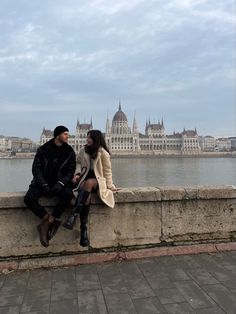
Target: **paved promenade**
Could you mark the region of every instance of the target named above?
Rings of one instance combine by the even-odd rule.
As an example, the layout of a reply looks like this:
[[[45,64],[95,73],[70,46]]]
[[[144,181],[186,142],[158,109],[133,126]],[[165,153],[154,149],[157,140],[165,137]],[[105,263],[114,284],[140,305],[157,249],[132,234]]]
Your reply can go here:
[[[113,262],[49,270],[37,270],[22,272],[16,272],[0,275],[0,314],[29,313],[33,314],[53,313],[72,314],[76,313],[83,314],[122,314],[183,313],[214,314],[229,313],[236,314],[236,251],[226,253],[206,254],[162,257],[143,259],[131,261]]]

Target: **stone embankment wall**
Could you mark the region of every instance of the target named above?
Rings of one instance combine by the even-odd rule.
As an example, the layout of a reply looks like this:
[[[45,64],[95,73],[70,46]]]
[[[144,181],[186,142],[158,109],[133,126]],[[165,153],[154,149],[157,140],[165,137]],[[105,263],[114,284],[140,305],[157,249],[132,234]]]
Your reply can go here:
[[[80,233],[79,228],[79,221],[74,231],[69,231],[61,227],[56,236],[52,239],[48,248],[42,247],[39,241],[36,227],[39,221],[25,206],[23,200],[24,193],[0,193],[0,258],[13,257],[25,257],[55,254],[83,253],[101,251],[114,251],[122,249],[156,246],[165,246],[185,244],[234,241],[236,237],[236,186],[187,186],[185,187],[155,187],[124,189],[115,194],[116,204],[114,210],[105,206],[95,196],[92,200],[91,211],[89,219],[90,248],[82,248],[79,244]],[[50,210],[55,203],[54,199],[42,199],[41,202]],[[70,211],[68,210],[62,218]]]

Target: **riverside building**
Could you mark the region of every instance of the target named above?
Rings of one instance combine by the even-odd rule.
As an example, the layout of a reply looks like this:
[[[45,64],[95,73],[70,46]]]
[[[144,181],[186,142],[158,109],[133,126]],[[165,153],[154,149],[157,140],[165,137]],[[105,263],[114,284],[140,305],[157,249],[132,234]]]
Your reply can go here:
[[[198,154],[201,150],[199,143],[199,138],[196,129],[192,130],[187,130],[185,129],[180,133],[174,131],[173,134],[166,134],[163,119],[157,123],[151,123],[150,120],[146,121],[145,132],[144,134],[139,132],[138,124],[134,115],[132,126],[129,125],[126,114],[122,110],[120,103],[118,109],[111,122],[107,115],[105,132],[104,134],[108,147],[113,155],[140,155],[151,154],[155,155],[162,154]],[[86,144],[87,132],[93,129],[93,124],[91,119],[90,123],[81,123],[77,120],[75,136],[70,134],[69,143],[74,149],[76,153]],[[44,128],[40,138],[40,144],[42,145],[53,137],[53,132]]]

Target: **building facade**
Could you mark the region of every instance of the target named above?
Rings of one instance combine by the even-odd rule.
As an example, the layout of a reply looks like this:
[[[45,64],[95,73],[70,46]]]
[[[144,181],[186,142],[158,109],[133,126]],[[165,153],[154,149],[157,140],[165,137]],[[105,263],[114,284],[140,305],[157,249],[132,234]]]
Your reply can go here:
[[[11,137],[7,137],[1,136],[0,139],[0,152],[16,153],[19,152],[19,153],[24,152],[31,152],[35,151],[35,146],[32,140],[31,140],[27,138]]]
[[[122,110],[120,102],[119,106],[111,121],[107,115],[106,127],[104,135],[108,146],[112,154],[116,155],[149,154],[182,154],[186,155],[191,154],[198,154],[202,151],[214,151],[216,140],[212,137],[201,138],[201,143],[196,128],[192,130],[183,129],[183,132],[173,132],[173,134],[166,134],[163,118],[157,122],[159,123],[151,123],[150,120],[146,122],[145,131],[143,135],[139,130],[135,115],[133,119],[132,126],[129,125],[126,114]],[[77,120],[75,135],[71,135],[69,139],[69,143],[77,153],[86,144],[87,132],[93,129],[92,119],[89,123],[82,124]],[[41,145],[53,137],[53,132],[44,128],[40,140]],[[223,147],[223,142],[220,146]]]
[[[8,137],[0,136],[0,152],[10,152],[11,150],[11,141]]]
[[[198,139],[198,135],[196,130],[186,130],[184,129],[182,133],[174,133],[171,135],[166,135],[163,119],[157,123],[151,123],[150,120],[146,121],[145,134],[139,133],[137,122],[134,116],[132,128],[129,127],[128,120],[125,114],[122,110],[120,105],[112,120],[111,125],[109,119],[107,116],[105,138],[109,148],[113,154],[156,154],[169,153],[198,154],[201,150]]]
[[[236,137],[229,137],[229,139],[231,143],[231,151],[234,151],[235,153],[236,149]]]
[[[231,151],[231,140],[227,138],[218,138],[216,141],[216,150],[222,152],[227,152]]]
[[[109,117],[107,117],[106,126],[105,139],[108,146],[111,152],[119,154],[126,153],[131,154],[136,152],[140,152],[139,137],[138,129],[137,124],[135,117],[134,117],[132,130],[129,126],[127,117],[121,109],[121,105],[119,103],[119,107],[112,120],[112,124],[110,125]]]
[[[214,152],[216,147],[216,139],[214,137],[210,136],[204,136],[206,137],[201,137],[200,141],[200,145],[203,151],[208,152]]]
[[[79,152],[79,151],[86,143],[88,130],[89,131],[93,129],[92,120],[92,118],[89,124],[81,124],[77,119],[76,132],[76,133],[74,137],[74,144],[71,137],[71,145],[69,140],[69,143],[73,148],[74,148],[75,152]]]

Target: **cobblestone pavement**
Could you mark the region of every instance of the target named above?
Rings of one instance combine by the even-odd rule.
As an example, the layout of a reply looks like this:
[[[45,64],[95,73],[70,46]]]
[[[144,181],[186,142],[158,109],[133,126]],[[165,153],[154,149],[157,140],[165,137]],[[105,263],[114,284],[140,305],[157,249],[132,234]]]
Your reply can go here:
[[[24,272],[15,272],[0,276],[0,314],[29,313],[33,314],[54,313],[72,314],[76,313],[85,314],[124,314],[181,313],[214,314],[229,313],[236,314],[236,251],[226,253],[173,256],[143,259],[131,261],[113,262],[49,270],[36,270]]]

